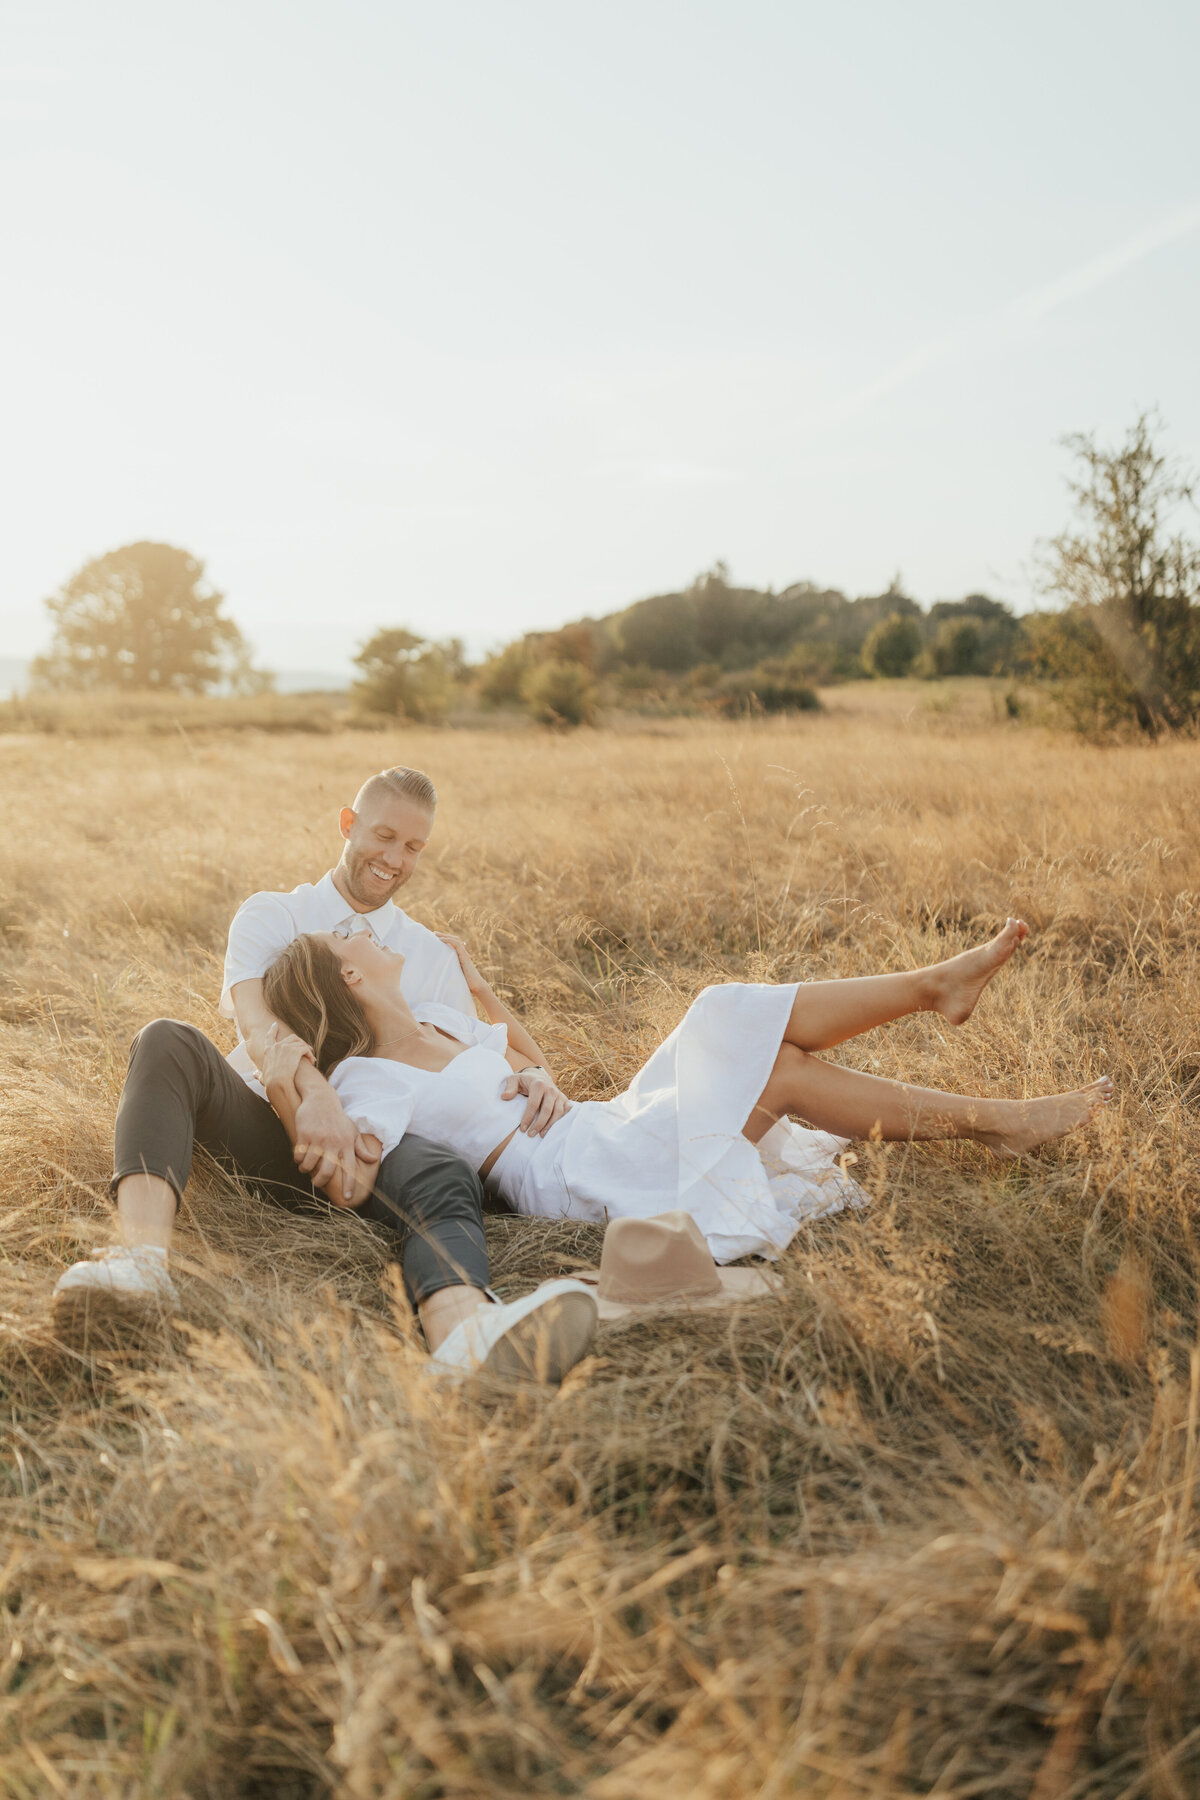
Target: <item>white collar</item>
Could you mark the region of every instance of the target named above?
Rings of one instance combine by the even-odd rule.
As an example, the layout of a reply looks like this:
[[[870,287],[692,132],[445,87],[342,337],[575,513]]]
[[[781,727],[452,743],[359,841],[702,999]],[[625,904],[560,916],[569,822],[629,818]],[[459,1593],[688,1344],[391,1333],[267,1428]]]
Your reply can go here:
[[[348,919],[362,919],[376,937],[385,936],[395,916],[406,917],[391,899],[386,900],[381,906],[369,912],[360,912],[349,903],[336,887],[333,878],[333,871],[328,871],[316,886],[316,892],[333,925],[339,924]]]

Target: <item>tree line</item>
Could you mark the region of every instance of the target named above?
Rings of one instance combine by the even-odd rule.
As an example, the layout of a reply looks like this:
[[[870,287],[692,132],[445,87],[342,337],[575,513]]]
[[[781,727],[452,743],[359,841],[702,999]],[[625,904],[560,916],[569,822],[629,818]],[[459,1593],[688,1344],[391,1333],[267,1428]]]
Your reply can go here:
[[[1116,448],[1081,434],[1065,440],[1074,458],[1073,521],[1042,551],[1041,578],[1047,606],[1024,616],[981,592],[924,607],[905,592],[898,577],[879,595],[854,598],[802,581],[778,591],[737,587],[722,563],[679,591],[652,596],[611,614],[525,634],[471,667],[460,640],[430,641],[397,624],[376,631],[356,652],[352,703],[359,713],[433,723],[464,704],[519,708],[550,726],[589,723],[604,704],[736,714],[814,709],[819,687],[855,679],[981,675],[1047,683],[1065,717],[1082,730],[1108,731],[1130,725],[1151,736],[1200,721],[1200,546],[1180,523],[1194,508],[1194,478],[1157,445],[1157,419],[1144,414]],[[196,557],[172,546],[143,541],[91,561],[46,602],[54,628],[50,650],[33,664],[32,681],[40,688],[248,692],[270,687]]]

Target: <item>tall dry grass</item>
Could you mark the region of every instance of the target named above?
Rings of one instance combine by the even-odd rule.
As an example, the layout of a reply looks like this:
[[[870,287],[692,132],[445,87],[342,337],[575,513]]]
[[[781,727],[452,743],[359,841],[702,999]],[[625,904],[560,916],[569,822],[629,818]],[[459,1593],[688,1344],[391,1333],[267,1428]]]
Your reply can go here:
[[[1200,969],[1196,925],[1200,746],[1093,750],[908,700],[885,714],[866,690],[796,724],[547,738],[528,734],[1,741],[0,1042],[5,1093],[0,1334],[5,1460],[0,1477],[0,1792],[25,1796],[593,1796],[1020,1796],[1024,1800],[1183,1800],[1200,1790],[1200,1559],[1194,1509],[1200,1412],[1194,1212],[1200,1196]],[[1023,1094],[1113,1073],[1120,1099],[1098,1128],[1021,1166],[998,1166],[973,1147],[859,1147],[871,1209],[805,1230],[784,1258],[785,1293],[748,1311],[604,1332],[561,1393],[449,1394],[422,1381],[423,1356],[386,1277],[383,1247],[346,1216],[287,1217],[209,1172],[193,1179],[182,1225],[181,1319],[166,1340],[83,1357],[54,1342],[46,1305],[57,1271],[108,1227],[102,1192],[126,1043],[146,1017],[171,1012],[225,1038],[214,1009],[225,923],[246,892],[316,875],[336,850],[332,819],[368,767],[392,758],[428,767],[443,793],[442,818],[411,895],[418,917],[464,929],[581,1097],[621,1086],[698,986],[716,976],[800,978],[911,966],[956,949],[1019,910],[1034,937],[962,1032],[923,1017],[846,1047],[858,1065],[955,1088]],[[497,1217],[488,1222],[499,1285],[513,1290],[597,1253],[592,1230]]]

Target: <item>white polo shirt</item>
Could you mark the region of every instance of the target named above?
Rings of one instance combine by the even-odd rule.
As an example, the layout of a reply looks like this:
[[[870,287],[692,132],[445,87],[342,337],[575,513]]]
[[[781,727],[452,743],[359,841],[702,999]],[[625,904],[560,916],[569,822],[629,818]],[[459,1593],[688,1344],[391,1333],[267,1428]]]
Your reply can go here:
[[[368,930],[378,943],[406,957],[400,985],[409,1003],[440,1002],[474,1017],[476,1009],[456,954],[435,935],[388,900],[373,912],[357,913],[335,887],[330,871],[317,884],[301,884],[289,892],[261,891],[246,900],[235,915],[229,930],[220,1005],[222,1015],[235,1018],[231,989],[242,980],[261,978],[284,948],[300,935],[337,929]],[[264,1093],[239,1031],[239,1044],[226,1060],[258,1094]]]

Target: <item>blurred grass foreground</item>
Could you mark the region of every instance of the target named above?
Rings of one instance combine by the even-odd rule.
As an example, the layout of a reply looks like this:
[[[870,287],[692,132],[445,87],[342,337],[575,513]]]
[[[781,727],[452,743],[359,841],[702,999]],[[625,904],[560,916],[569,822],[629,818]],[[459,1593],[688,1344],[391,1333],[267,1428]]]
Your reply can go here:
[[[0,1033],[5,1087],[0,1280],[0,1793],[133,1799],[337,1795],[349,1800],[785,1796],[1184,1800],[1200,1791],[1200,1548],[1195,1511],[1200,1404],[1195,1213],[1200,1194],[1200,862],[1197,742],[1095,749],[968,708],[923,708],[914,695],[889,707],[830,706],[823,715],[548,737],[529,730],[235,735],[173,725],[163,737],[0,735]],[[1033,938],[960,1033],[924,1016],[846,1047],[848,1061],[915,1081],[1019,1096],[1113,1074],[1119,1099],[1097,1129],[1018,1164],[997,1165],[972,1145],[857,1147],[871,1208],[803,1230],[783,1259],[780,1297],[740,1311],[607,1328],[561,1392],[448,1393],[421,1380],[423,1357],[374,1239],[350,1217],[290,1218],[210,1170],[195,1177],[182,1212],[182,1313],[165,1340],[82,1356],[53,1340],[47,1301],[62,1266],[106,1234],[110,1135],[129,1037],[149,1016],[171,1013],[229,1041],[215,1010],[225,926],[246,893],[316,877],[336,854],[336,810],[369,770],[400,759],[429,769],[443,796],[437,834],[409,894],[417,917],[463,931],[580,1098],[620,1088],[705,981],[848,975],[930,962],[1023,913]],[[496,1216],[488,1222],[498,1284],[508,1293],[597,1256],[593,1229]]]

